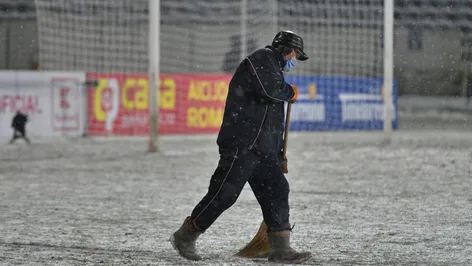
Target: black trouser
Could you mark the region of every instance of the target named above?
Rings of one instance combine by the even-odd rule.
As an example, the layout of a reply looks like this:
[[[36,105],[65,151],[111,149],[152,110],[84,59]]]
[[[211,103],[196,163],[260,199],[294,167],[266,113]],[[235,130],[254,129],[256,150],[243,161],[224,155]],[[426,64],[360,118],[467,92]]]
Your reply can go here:
[[[28,143],[30,143],[29,139],[26,136],[26,131],[24,125],[23,127],[19,126],[21,127],[14,127],[13,130],[14,128],[13,136],[10,142],[11,143],[13,143],[16,139],[21,138],[26,139],[24,140]],[[18,134],[19,132],[19,136]]]
[[[242,148],[229,151],[220,152],[220,158],[219,163],[210,181],[208,192],[193,210],[191,217],[197,227],[201,230],[205,230],[210,227],[213,223],[221,214],[235,203],[247,181],[249,183],[261,207],[264,220],[268,227],[269,232],[273,231],[290,230],[289,215],[289,205],[288,201],[289,189],[289,185],[282,171],[279,158],[276,156],[267,156],[256,153],[245,148]]]

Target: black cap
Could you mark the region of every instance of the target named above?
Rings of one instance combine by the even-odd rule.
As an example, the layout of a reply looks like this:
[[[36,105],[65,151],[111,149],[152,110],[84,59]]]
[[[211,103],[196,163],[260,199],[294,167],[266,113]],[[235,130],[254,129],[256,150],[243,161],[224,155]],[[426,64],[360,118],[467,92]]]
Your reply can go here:
[[[275,47],[279,45],[283,45],[294,49],[297,50],[297,60],[304,61],[308,60],[310,58],[304,53],[303,48],[303,39],[292,31],[281,31],[276,34],[271,45]]]

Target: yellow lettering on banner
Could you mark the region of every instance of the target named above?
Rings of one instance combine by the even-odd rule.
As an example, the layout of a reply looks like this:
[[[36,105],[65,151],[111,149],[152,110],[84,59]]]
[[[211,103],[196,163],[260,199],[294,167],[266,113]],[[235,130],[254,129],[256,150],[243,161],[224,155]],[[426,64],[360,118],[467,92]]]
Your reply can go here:
[[[137,87],[142,88],[135,93],[135,99],[136,109],[140,110],[144,110],[148,108],[148,80],[144,79],[138,79],[137,83]]]
[[[229,85],[227,82],[223,81],[217,81],[214,83],[215,91],[217,96],[217,100],[219,101],[223,101],[223,103],[226,99],[228,91],[228,87]]]
[[[106,120],[106,114],[105,110],[102,109],[102,100],[103,90],[104,90],[109,87],[108,86],[108,80],[106,79],[99,79],[98,86],[95,88],[94,93],[94,108],[93,108],[96,120],[101,122]]]
[[[135,109],[138,110],[146,110],[148,107],[148,80],[141,78],[137,79],[133,78],[128,78],[123,85],[121,96],[122,96],[122,103],[124,108],[131,110]],[[137,89],[137,91],[134,91],[134,100],[131,100],[128,98],[130,89]]]
[[[128,78],[123,85],[121,96],[123,107],[130,110],[136,109],[137,110],[147,110],[149,105],[148,96],[149,98],[149,83],[147,79],[141,78],[137,79],[133,78]],[[176,83],[174,79],[168,78],[163,80],[159,80],[159,95],[157,96],[158,106],[163,109],[169,110],[170,109],[175,109],[176,99]],[[134,94],[134,100],[129,98],[129,92],[131,89],[135,89]]]
[[[159,102],[159,106],[163,109],[167,110],[171,110],[175,109],[176,99],[176,83],[174,79],[167,78],[159,81],[160,93],[160,97],[158,97]]]
[[[308,87],[309,91],[309,96],[311,100],[315,100],[316,98],[317,88],[315,83],[310,83]]]
[[[215,128],[221,126],[223,118],[224,108],[204,107],[199,108],[193,107],[189,107],[187,111],[187,126],[191,128]]]
[[[198,81],[192,80],[189,85],[188,92],[188,100],[201,101],[225,101],[226,99],[228,88],[228,83],[224,81],[216,81],[212,82],[208,81]]]

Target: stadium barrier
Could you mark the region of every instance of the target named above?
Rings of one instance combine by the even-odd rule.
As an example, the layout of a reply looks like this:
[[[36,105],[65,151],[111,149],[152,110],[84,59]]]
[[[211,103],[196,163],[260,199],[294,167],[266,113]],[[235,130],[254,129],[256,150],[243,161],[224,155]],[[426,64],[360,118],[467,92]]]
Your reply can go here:
[[[115,135],[122,136],[145,135],[149,133],[148,75],[140,73],[132,74],[106,73],[56,72],[16,71],[5,71],[0,73],[0,136],[11,136],[12,132],[10,126],[11,120],[17,110],[28,113],[30,121],[26,126],[31,136],[100,136]],[[298,85],[300,92],[299,98],[292,108],[291,131],[382,130],[383,124],[383,91],[381,78],[302,76],[288,76],[287,81]],[[222,120],[226,95],[231,76],[226,74],[160,74],[160,92],[158,97],[160,134],[194,134],[217,133]],[[398,129],[397,100],[397,86],[394,82],[393,99],[394,105],[393,128]],[[96,81],[96,85],[85,87],[86,80]]]
[[[383,130],[383,91],[381,78],[292,76],[288,76],[287,81],[299,85],[300,95],[292,110],[291,130],[298,131],[370,130]],[[217,133],[221,124],[224,111],[225,98],[232,75],[168,74],[162,74],[160,79],[159,116],[160,134],[186,134]],[[148,135],[148,79],[146,74],[123,74],[89,73],[87,79],[99,79],[99,85],[95,88],[89,88],[88,95],[89,116],[88,131],[89,135]],[[397,86],[394,82],[393,94],[394,110],[392,128],[398,129],[397,110]]]

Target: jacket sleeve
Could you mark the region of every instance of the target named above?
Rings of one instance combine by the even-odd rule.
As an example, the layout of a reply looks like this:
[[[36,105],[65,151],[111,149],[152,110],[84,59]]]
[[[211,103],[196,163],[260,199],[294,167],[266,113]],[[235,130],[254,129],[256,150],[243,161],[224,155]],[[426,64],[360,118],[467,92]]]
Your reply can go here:
[[[280,74],[280,70],[276,68],[276,63],[270,58],[268,54],[258,54],[258,55],[247,57],[249,72],[256,77],[256,83],[259,84],[258,89],[259,94],[263,97],[266,97],[272,100],[281,101],[289,101],[294,95],[294,91],[290,84],[286,83],[282,74]]]
[[[17,116],[18,115],[15,115],[12,120],[11,125],[11,127],[15,127],[18,121]]]

